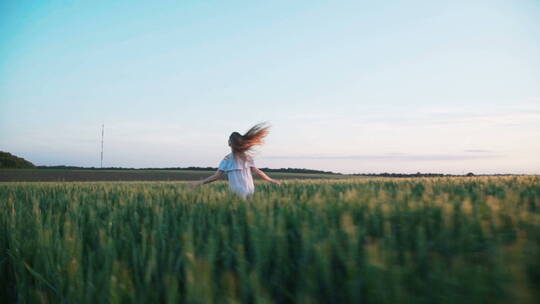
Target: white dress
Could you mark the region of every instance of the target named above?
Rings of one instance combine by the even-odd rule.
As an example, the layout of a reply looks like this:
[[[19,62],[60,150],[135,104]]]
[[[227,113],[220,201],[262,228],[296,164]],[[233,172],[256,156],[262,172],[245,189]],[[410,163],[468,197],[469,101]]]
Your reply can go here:
[[[255,167],[254,161],[251,157],[247,156],[247,160],[245,161],[241,158],[236,156],[233,151],[230,154],[226,155],[224,159],[220,162],[218,170],[221,170],[227,173],[228,178],[229,182],[229,188],[243,198],[254,193],[254,185],[252,176],[251,171],[251,167]]]

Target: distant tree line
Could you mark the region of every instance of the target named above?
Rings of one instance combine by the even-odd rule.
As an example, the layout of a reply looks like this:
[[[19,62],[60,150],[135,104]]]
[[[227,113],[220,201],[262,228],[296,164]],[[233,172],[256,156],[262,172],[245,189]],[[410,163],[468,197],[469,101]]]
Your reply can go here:
[[[196,167],[192,166],[188,167],[149,168],[137,168],[115,167],[105,167],[101,168],[97,167],[89,167],[73,166],[57,165],[55,166],[35,166],[35,168],[42,169],[69,170],[108,170],[106,171],[115,170],[147,170],[170,171],[178,170],[193,171],[216,171],[218,167]],[[348,174],[352,176],[373,177],[392,177],[396,178],[419,177],[439,177],[478,176],[471,172],[464,174],[453,174],[431,173],[422,173],[420,172],[408,174],[404,173],[389,173],[385,172],[383,173],[360,173]],[[273,169],[265,167],[260,169],[265,172],[288,173],[319,174],[345,175],[337,172],[300,168],[285,168]],[[480,176],[506,176],[521,175],[519,174],[512,174],[502,173],[500,174],[484,174]]]
[[[292,173],[299,173],[320,174],[329,174],[342,175],[341,173],[337,173],[330,171],[315,170],[311,169],[299,168],[288,168],[272,169],[268,168],[264,167],[266,168],[260,168],[262,171],[267,172],[271,172]]]
[[[42,169],[69,170],[165,170],[163,171],[172,170],[201,171],[215,171],[219,168],[215,167],[196,167],[192,166],[188,167],[178,167],[156,168],[135,168],[113,167],[104,167],[102,168],[92,167],[70,166],[60,165],[54,166],[37,166],[37,168]],[[341,173],[337,173],[329,171],[315,170],[311,169],[299,168],[291,168],[269,169],[271,168],[259,168],[265,172],[295,173],[323,174],[330,174],[341,175]]]
[[[7,152],[0,151],[0,168],[33,168],[44,169],[67,170],[165,170],[163,171],[172,170],[201,171],[215,171],[219,168],[213,167],[197,167],[193,166],[187,167],[149,168],[135,168],[113,167],[106,167],[102,168],[94,167],[68,166],[64,165],[48,166],[36,166],[30,162],[24,159]],[[471,172],[462,175],[458,174],[426,173],[419,172],[410,174],[400,173],[388,173],[362,173],[350,174],[353,176],[378,177],[440,177],[463,176],[475,176],[475,174]],[[317,174],[325,174],[342,175],[342,173],[336,173],[331,171],[327,171],[301,168],[285,168],[273,169],[265,167],[260,169],[265,172],[290,173]],[[489,174],[493,176],[515,175],[513,174]]]
[[[409,174],[401,173],[363,173],[351,174],[354,176],[367,176],[388,177],[441,177],[460,176],[475,176],[474,173],[470,172],[464,175],[449,174],[435,173],[424,173],[418,172],[416,173]]]
[[[12,153],[0,151],[0,168],[32,168],[36,167],[30,162],[24,159],[11,154]]]

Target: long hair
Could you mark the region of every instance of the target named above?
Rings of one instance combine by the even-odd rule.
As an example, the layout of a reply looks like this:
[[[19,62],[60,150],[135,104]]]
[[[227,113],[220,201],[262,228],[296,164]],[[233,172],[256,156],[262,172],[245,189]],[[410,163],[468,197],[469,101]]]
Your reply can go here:
[[[268,135],[270,127],[268,123],[264,122],[256,125],[252,127],[243,135],[237,132],[234,132],[230,135],[229,140],[233,152],[245,160],[247,156],[253,152],[252,148],[257,145],[262,145],[264,137]]]

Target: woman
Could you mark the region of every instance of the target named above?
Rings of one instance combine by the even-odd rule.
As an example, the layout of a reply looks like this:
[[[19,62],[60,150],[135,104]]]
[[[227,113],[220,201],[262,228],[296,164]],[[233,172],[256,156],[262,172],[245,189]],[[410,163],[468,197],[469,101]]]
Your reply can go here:
[[[262,139],[268,135],[269,129],[263,122],[254,126],[243,135],[237,132],[233,132],[229,137],[228,144],[232,151],[220,162],[219,167],[215,174],[205,179],[190,184],[190,188],[194,188],[200,185],[210,183],[216,181],[226,173],[228,177],[230,189],[244,199],[253,195],[255,189],[252,176],[252,170],[263,179],[269,182],[280,185],[280,182],[269,177],[262,171],[255,166],[251,153],[254,146],[263,144]]]

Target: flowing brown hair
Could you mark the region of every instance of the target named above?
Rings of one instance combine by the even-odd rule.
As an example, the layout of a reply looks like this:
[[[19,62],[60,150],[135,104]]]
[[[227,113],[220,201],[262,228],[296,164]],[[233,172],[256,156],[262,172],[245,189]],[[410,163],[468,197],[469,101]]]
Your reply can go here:
[[[264,122],[256,125],[252,127],[243,135],[237,132],[234,132],[230,135],[229,140],[232,150],[243,159],[245,160],[248,155],[251,156],[252,148],[257,145],[263,145],[263,138],[267,136],[269,132],[270,127],[268,123]]]

